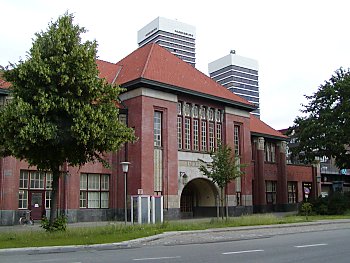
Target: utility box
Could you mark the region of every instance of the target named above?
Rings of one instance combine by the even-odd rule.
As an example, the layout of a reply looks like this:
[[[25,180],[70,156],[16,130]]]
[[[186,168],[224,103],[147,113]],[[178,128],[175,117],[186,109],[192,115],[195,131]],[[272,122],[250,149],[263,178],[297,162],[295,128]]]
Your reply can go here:
[[[153,224],[156,223],[162,223],[163,221],[163,196],[152,196],[151,199],[151,219]]]
[[[138,195],[134,196],[131,196],[131,223],[137,223],[141,224],[146,223],[150,223],[150,213],[151,209],[150,204],[150,196],[148,195]]]

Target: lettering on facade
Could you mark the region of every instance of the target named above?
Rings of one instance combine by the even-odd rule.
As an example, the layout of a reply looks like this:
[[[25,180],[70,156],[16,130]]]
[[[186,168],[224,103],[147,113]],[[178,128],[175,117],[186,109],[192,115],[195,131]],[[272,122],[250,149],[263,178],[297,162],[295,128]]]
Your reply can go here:
[[[193,161],[183,160],[179,160],[179,166],[184,167],[200,167],[200,162],[198,161]]]
[[[4,172],[4,176],[12,176],[12,170],[5,170]]]
[[[157,32],[157,27],[153,29],[152,30],[145,34],[145,38],[146,37],[155,32],[156,30]]]
[[[187,36],[192,37],[193,37],[193,34],[187,33],[179,30],[175,30],[176,33]]]

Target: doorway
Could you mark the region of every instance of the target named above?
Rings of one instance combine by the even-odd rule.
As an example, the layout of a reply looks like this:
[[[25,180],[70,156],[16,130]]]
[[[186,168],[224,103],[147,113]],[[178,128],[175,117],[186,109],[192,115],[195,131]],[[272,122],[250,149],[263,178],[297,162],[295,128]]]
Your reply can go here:
[[[44,214],[45,216],[45,191],[29,191],[29,205],[28,209],[31,210],[31,215],[33,220],[41,220],[43,216]]]

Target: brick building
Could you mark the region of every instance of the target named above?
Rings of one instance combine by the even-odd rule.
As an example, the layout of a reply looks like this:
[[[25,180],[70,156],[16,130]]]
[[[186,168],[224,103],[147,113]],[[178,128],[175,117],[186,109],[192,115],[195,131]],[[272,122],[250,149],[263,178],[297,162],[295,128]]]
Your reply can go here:
[[[303,201],[303,189],[308,186],[313,192],[315,175],[312,166],[286,165],[286,136],[275,130],[251,114],[256,107],[244,99],[232,93],[199,71],[156,44],[149,44],[136,50],[116,64],[98,60],[100,75],[108,81],[117,83],[127,90],[120,95],[121,102],[121,121],[126,121],[129,127],[133,127],[139,140],[135,143],[127,145],[117,153],[110,153],[107,158],[112,167],[108,169],[99,164],[88,164],[80,168],[63,166],[60,184],[59,208],[65,212],[71,222],[116,219],[124,217],[124,181],[120,163],[126,160],[131,162],[128,174],[127,187],[128,196],[138,194],[142,190],[144,195],[163,195],[165,217],[169,219],[215,215],[217,198],[219,191],[217,186],[199,172],[199,159],[210,161],[209,151],[214,150],[220,140],[226,143],[241,157],[241,163],[248,164],[244,169],[245,175],[228,185],[229,214],[234,215],[256,212],[277,211],[284,211],[296,208],[297,203]],[[23,211],[30,208],[34,217],[39,220],[42,214],[48,213],[51,185],[51,176],[49,172],[39,172],[25,163],[12,157],[7,157],[0,160],[0,224],[15,224]],[[0,86],[0,90],[5,90],[6,86]]]

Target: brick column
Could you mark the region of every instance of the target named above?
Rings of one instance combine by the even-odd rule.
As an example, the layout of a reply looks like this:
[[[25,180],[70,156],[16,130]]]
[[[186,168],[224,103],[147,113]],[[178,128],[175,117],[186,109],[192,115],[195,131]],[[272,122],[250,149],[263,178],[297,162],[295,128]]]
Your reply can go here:
[[[278,144],[277,150],[278,166],[278,171],[277,192],[277,203],[278,207],[283,210],[285,209],[285,205],[288,204],[288,192],[287,183],[286,162],[286,145],[287,145],[285,141],[283,141]]]
[[[266,205],[265,187],[264,172],[264,138],[260,137],[255,141],[256,145],[256,159],[254,181],[254,191],[255,193],[254,200],[255,205],[257,205],[258,210],[261,210],[262,206]]]

